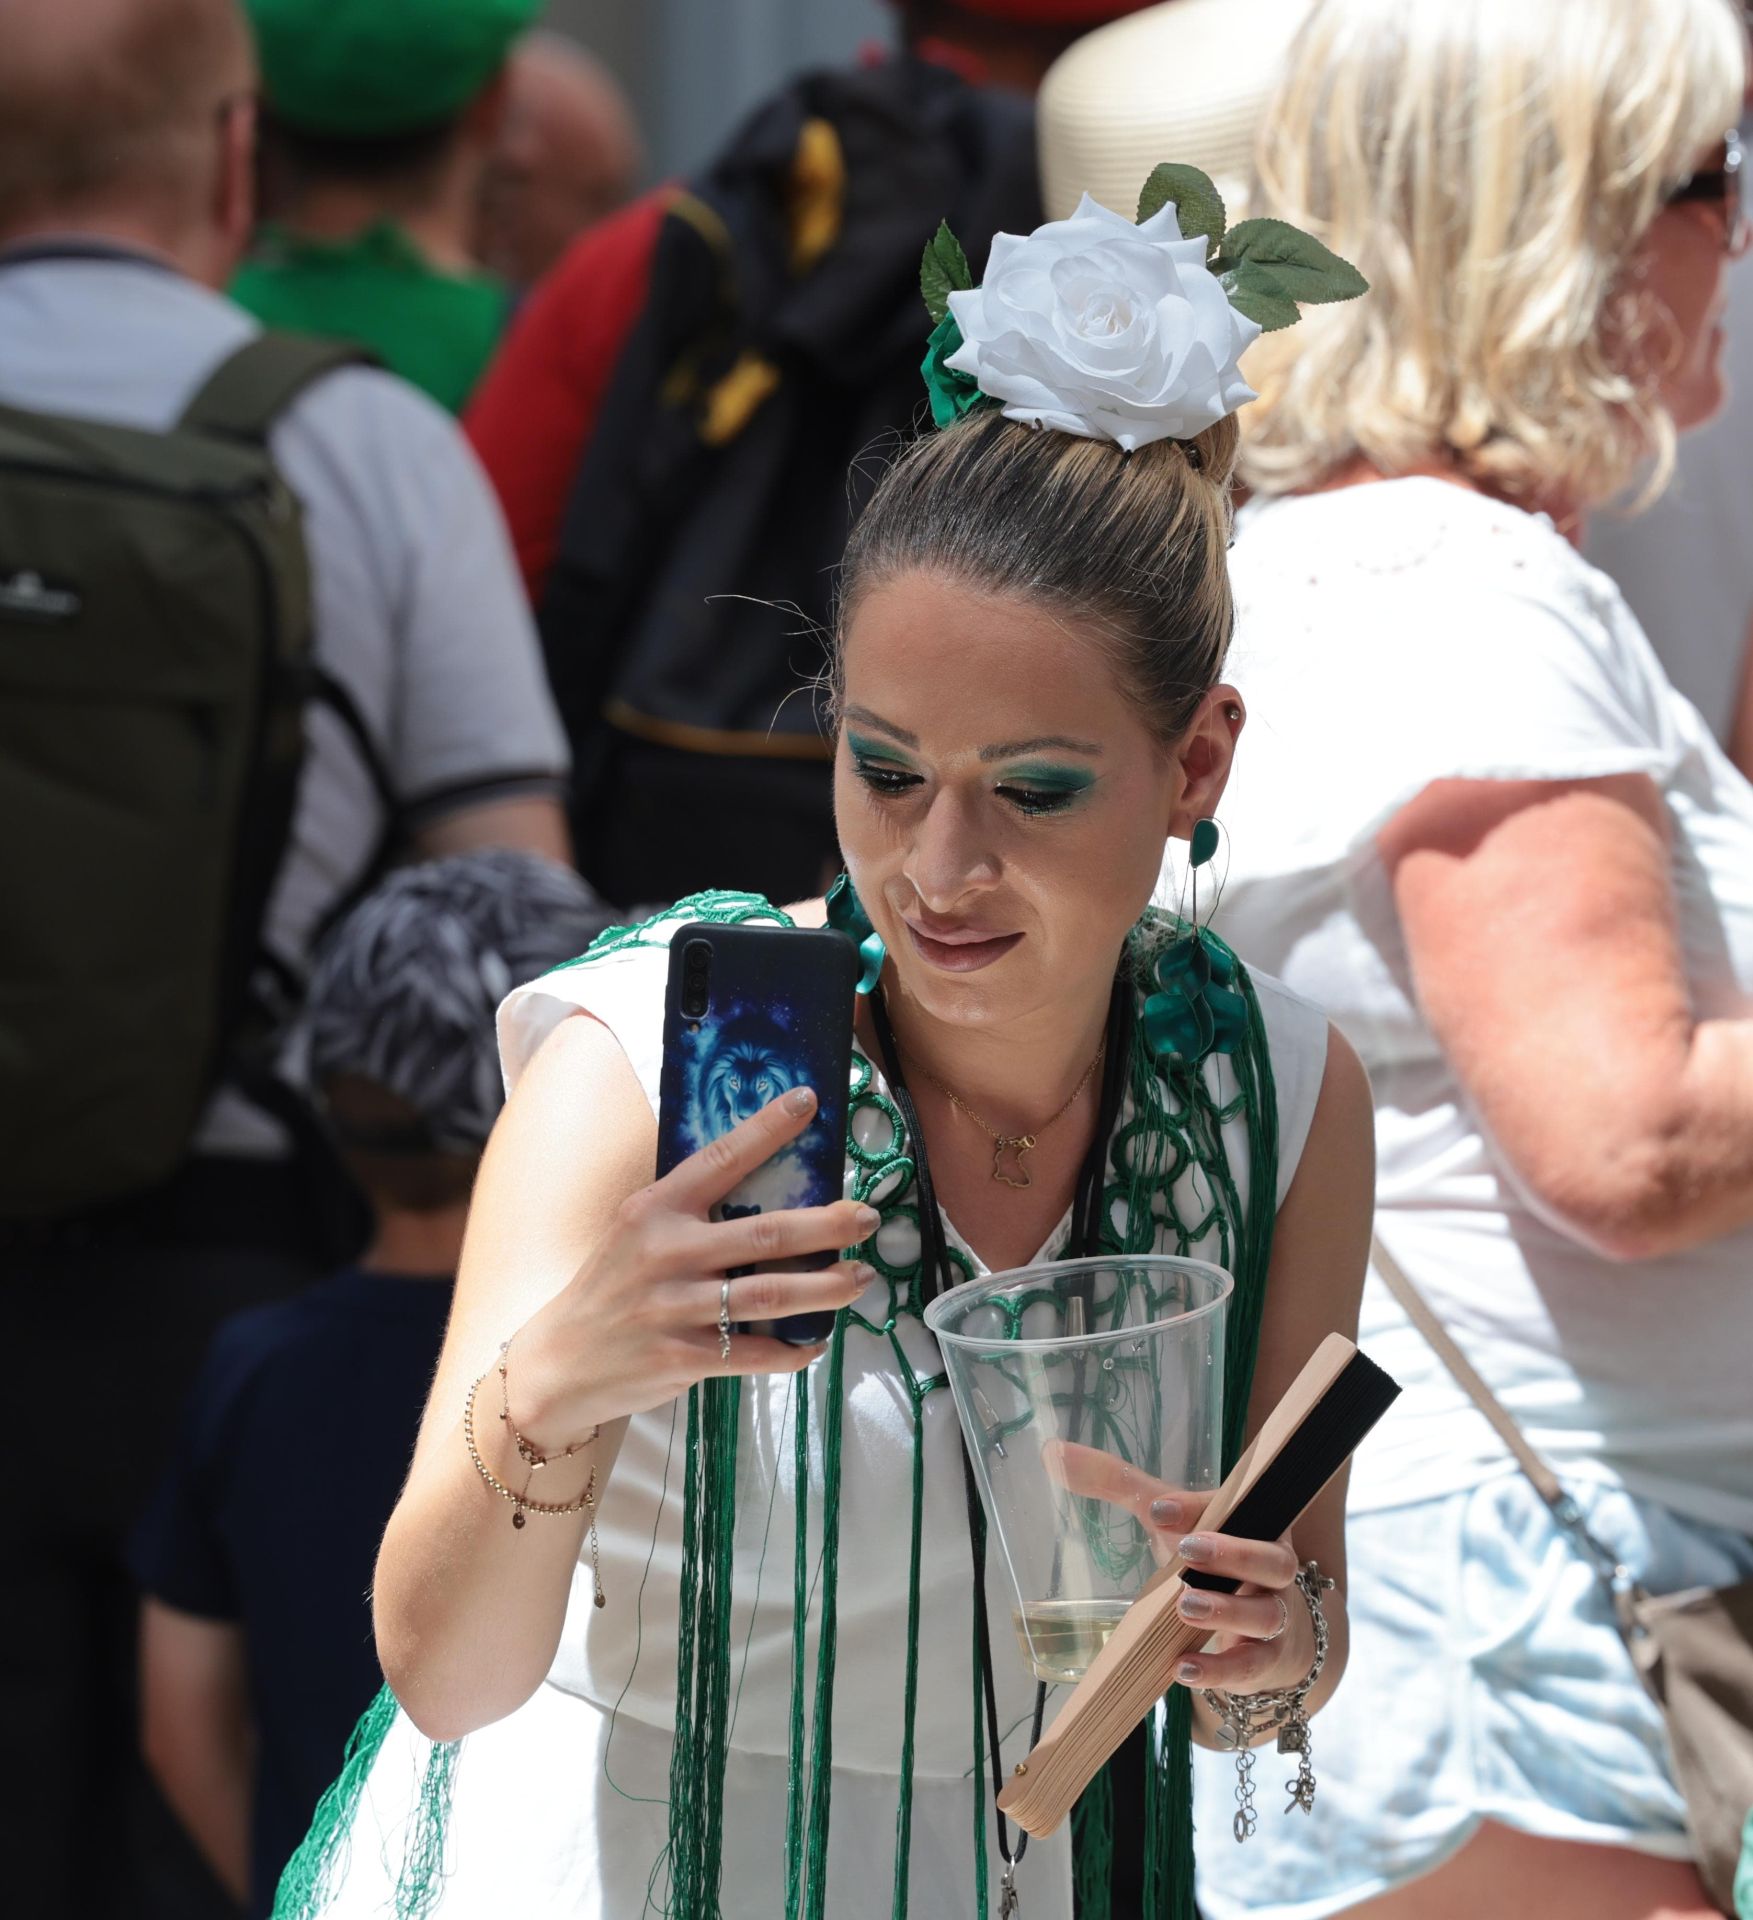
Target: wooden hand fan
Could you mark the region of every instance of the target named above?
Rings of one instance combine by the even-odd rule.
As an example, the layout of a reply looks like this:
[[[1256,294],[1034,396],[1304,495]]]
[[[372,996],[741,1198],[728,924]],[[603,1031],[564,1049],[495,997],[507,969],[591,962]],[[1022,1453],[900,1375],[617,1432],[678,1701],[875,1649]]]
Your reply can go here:
[[[1188,1568],[1177,1560],[1159,1570],[1131,1606],[1026,1760],[1019,1764],[997,1803],[1003,1812],[1036,1837],[1054,1830],[1107,1759],[1168,1690],[1181,1656],[1212,1637],[1211,1627],[1182,1621],[1177,1604],[1186,1585],[1233,1592],[1238,1581]],[[1399,1385],[1340,1334],[1325,1339],[1205,1508],[1199,1530],[1262,1540],[1276,1539],[1296,1522],[1398,1395]]]

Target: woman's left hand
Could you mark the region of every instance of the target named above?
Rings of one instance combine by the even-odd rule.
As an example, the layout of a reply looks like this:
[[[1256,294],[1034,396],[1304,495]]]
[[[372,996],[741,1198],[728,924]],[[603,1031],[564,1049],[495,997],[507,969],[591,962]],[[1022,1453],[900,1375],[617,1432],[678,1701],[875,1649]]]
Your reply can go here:
[[[1301,1563],[1288,1534],[1275,1541],[1256,1541],[1214,1533],[1193,1533],[1175,1541],[1175,1553],[1188,1567],[1242,1581],[1234,1595],[1188,1586],[1179,1601],[1180,1617],[1216,1636],[1207,1649],[1187,1655],[1177,1666],[1175,1680],[1193,1690],[1210,1689],[1242,1696],[1293,1687],[1307,1676],[1314,1659],[1314,1628],[1294,1582]],[[1164,1524],[1153,1509],[1152,1524]],[[1157,1502],[1159,1508],[1178,1503]]]
[[[1209,1648],[1187,1656],[1177,1668],[1175,1680],[1195,1690],[1207,1688],[1238,1695],[1275,1691],[1300,1683],[1314,1664],[1314,1628],[1294,1582],[1300,1563],[1289,1533],[1273,1543],[1195,1531],[1209,1496],[1181,1491],[1100,1449],[1056,1439],[1043,1446],[1043,1464],[1050,1478],[1074,1494],[1102,1500],[1132,1514],[1145,1529],[1159,1567],[1179,1562],[1204,1571],[1242,1581],[1235,1595],[1188,1587],[1178,1606],[1182,1617],[1217,1636]]]

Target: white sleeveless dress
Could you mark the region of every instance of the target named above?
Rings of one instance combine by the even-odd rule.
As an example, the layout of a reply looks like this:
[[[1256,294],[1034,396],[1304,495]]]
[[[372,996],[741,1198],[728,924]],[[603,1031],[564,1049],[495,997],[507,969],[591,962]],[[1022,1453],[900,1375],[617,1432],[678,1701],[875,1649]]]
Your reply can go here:
[[[666,1911],[667,1804],[675,1695],[685,1407],[678,1403],[631,1420],[598,1528],[606,1608],[594,1609],[588,1565],[578,1568],[559,1651],[546,1681],[523,1707],[462,1742],[447,1830],[445,1883],[435,1920],[632,1920]],[[894,1880],[913,1445],[911,1406],[888,1340],[849,1330],[845,1355],[838,1644],[827,1909],[839,1920],[890,1915]],[[721,1910],[726,1920],[774,1920],[782,1914],[793,1603],[793,1383],[755,1377],[742,1393],[734,1575],[731,1750],[726,1782]],[[973,1909],[975,1822],[984,1820],[995,1888],[989,1786],[972,1780],[971,1574],[956,1416],[947,1393],[924,1402],[925,1529],[910,1880],[912,1913],[934,1920]],[[501,1052],[511,1084],[560,1020],[582,1007],[616,1034],[656,1111],[667,950],[645,946],[554,973],[512,995],[500,1013]],[[393,1912],[394,1885],[430,1744],[399,1714],[368,1779],[328,1913],[353,1920]],[[1326,1062],[1327,1021],[1315,1007],[1268,978],[1253,975],[1269,1042],[1279,1110],[1278,1200],[1283,1201],[1308,1133]],[[1026,1749],[1035,1684],[1016,1653],[997,1567],[988,1594],[1006,1768]],[[1070,1829],[1030,1846],[1018,1880],[1030,1920],[1071,1920]],[[812,1460],[812,1582],[807,1684],[813,1686],[820,1532],[820,1459]],[[919,1373],[939,1370],[933,1344],[917,1319],[901,1317],[894,1334]],[[1241,1194],[1248,1184],[1246,1135],[1239,1119],[1224,1134]],[[856,1305],[880,1323],[887,1291],[880,1281]],[[816,1435],[825,1367],[807,1375]],[[917,1257],[916,1229],[912,1247],[881,1245],[896,1265]],[[1037,1257],[1054,1257],[1070,1228],[1066,1218]],[[1218,1056],[1222,1096],[1235,1093],[1228,1062]],[[946,1219],[949,1240],[986,1271]]]

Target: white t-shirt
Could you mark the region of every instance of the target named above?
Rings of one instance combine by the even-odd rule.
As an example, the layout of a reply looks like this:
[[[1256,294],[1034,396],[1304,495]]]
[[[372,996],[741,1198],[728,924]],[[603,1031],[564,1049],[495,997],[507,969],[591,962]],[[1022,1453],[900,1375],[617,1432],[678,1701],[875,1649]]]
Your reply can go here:
[[[1570,779],[1643,772],[1662,790],[1673,825],[1680,943],[1699,1016],[1753,1014],[1753,789],[1727,761],[1698,712],[1674,690],[1619,591],[1540,518],[1432,479],[1411,479],[1262,504],[1249,511],[1232,557],[1240,620],[1231,671],[1252,715],[1222,811],[1231,861],[1216,924],[1246,958],[1326,1008],[1359,1051],[1375,1083],[1379,1225],[1385,1241],[1534,1440],[1572,1474],[1599,1473],[1684,1512],[1753,1533],[1753,1230],[1674,1256],[1627,1265],[1607,1262],[1557,1230],[1532,1207],[1483,1130],[1412,997],[1406,951],[1374,834],[1434,779]],[[1353,1505],[1383,1506],[1467,1487],[1503,1458],[1501,1446],[1372,1277],[1365,1299],[1363,1341],[1407,1390],[1356,1464]]]
[[[414,388],[385,372],[345,368],[312,384],[274,427],[270,451],[303,506],[312,573],[315,656],[353,697],[411,830],[491,798],[562,790],[569,753],[546,683],[538,642],[496,498],[455,422]],[[156,430],[169,429],[216,366],[261,330],[238,306],[145,256],[72,241],[65,256],[0,261],[0,403]],[[355,738],[320,704],[307,714],[308,749],[289,849],[267,917],[267,945],[301,979],[316,931],[369,869],[387,822]],[[277,1152],[280,1131],[234,1096],[220,1095],[199,1144],[218,1152]]]

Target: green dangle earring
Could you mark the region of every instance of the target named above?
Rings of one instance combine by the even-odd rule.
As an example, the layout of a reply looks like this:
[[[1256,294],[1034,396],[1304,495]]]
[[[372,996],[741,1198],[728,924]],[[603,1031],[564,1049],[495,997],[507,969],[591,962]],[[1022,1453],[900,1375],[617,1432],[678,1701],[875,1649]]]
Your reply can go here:
[[[843,871],[833,884],[825,900],[829,925],[853,942],[860,955],[861,967],[857,988],[859,994],[869,994],[880,977],[886,956],[884,941],[876,933],[848,874]]]
[[[1248,1004],[1237,986],[1238,962],[1226,944],[1198,921],[1198,870],[1210,863],[1220,845],[1218,823],[1208,816],[1195,823],[1190,839],[1189,867],[1192,891],[1191,911],[1180,934],[1157,957],[1153,969],[1158,991],[1147,998],[1142,1011],[1144,1037],[1161,1070],[1191,1070],[1213,1052],[1234,1053],[1247,1037]]]

